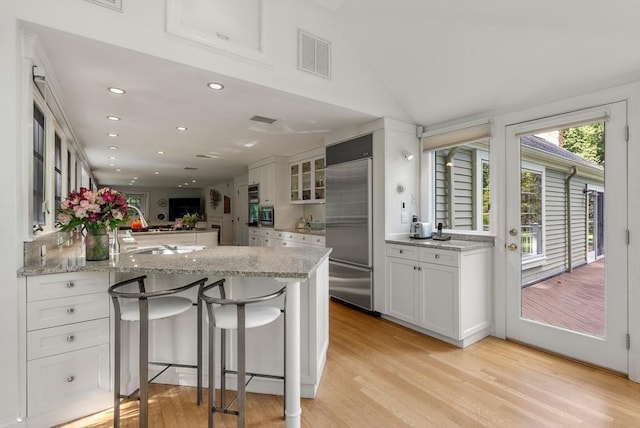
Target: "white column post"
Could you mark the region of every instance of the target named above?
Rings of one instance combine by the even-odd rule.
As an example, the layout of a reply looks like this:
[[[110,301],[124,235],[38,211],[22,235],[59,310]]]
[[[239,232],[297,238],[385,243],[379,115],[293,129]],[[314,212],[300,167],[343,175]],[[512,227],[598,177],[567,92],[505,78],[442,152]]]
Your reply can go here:
[[[301,424],[301,413],[300,392],[301,388],[300,359],[300,281],[297,279],[278,279],[278,281],[286,283],[286,323],[285,327],[286,343],[285,356],[286,354],[286,365],[285,369],[286,383],[286,397],[285,410],[286,424],[287,428],[299,428]]]

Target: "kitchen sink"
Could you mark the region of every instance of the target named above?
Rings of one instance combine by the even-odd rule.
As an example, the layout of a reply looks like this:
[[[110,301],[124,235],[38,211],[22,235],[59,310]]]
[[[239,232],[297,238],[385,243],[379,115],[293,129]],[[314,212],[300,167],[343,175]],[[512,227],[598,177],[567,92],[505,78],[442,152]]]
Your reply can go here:
[[[158,245],[138,247],[127,250],[126,252],[130,254],[146,254],[161,255],[180,254],[203,250],[207,246],[199,245],[173,245],[165,244],[163,245]]]

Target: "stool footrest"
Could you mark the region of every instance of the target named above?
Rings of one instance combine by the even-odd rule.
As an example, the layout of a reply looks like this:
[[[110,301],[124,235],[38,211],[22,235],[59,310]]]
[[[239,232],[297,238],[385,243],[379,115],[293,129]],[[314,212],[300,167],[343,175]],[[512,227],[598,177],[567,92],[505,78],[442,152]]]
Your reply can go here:
[[[263,374],[259,373],[250,372],[246,372],[244,373],[248,376],[254,377],[258,377],[274,379],[284,380],[284,376],[280,375]],[[225,370],[226,375],[227,374],[236,374],[236,376],[238,372],[234,370]],[[249,383],[248,381],[247,384]]]

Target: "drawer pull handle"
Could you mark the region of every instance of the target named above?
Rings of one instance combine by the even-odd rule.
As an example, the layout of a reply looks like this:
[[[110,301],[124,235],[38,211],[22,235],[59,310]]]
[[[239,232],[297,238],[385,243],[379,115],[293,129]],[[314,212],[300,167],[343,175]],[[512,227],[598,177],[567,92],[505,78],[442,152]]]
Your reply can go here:
[[[417,270],[420,271],[423,269],[420,267],[418,267]]]
[[[404,250],[403,251],[402,249],[398,251],[400,252],[398,253],[403,254]]]
[[[73,283],[75,282],[70,281],[66,283],[66,288],[73,288],[75,284]]]
[[[413,266],[413,270],[417,270],[417,267],[415,266]]]
[[[71,375],[72,376],[68,376],[66,379],[67,382],[70,383],[74,381],[75,379],[75,377]]]
[[[436,259],[439,259],[440,257],[439,253],[438,255],[437,253],[435,256]]]
[[[66,341],[69,342],[73,342],[75,339],[74,335],[69,335],[68,337],[67,335]]]
[[[75,312],[75,308],[71,307],[67,309],[67,313],[70,314],[76,313]]]

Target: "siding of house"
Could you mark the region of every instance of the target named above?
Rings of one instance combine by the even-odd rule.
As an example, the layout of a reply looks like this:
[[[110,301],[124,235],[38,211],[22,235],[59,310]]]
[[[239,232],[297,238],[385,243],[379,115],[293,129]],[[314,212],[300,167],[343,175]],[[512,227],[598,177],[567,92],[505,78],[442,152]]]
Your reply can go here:
[[[445,228],[454,228],[458,230],[474,230],[474,187],[475,161],[474,150],[464,148],[460,148],[453,157],[454,190],[453,188],[454,219],[453,226],[449,220],[449,199],[448,186],[446,172],[446,160],[449,150],[440,150],[436,152],[436,223],[441,222]]]
[[[567,173],[547,168],[545,175],[545,196],[544,241],[545,259],[541,265],[522,270],[522,285],[529,285],[568,270],[568,231],[566,217],[565,180],[569,177]],[[579,177],[574,177],[571,182],[571,210],[572,228],[571,232],[572,252],[572,262],[574,267],[586,263],[586,197],[583,191],[587,183],[594,184],[599,184]]]

